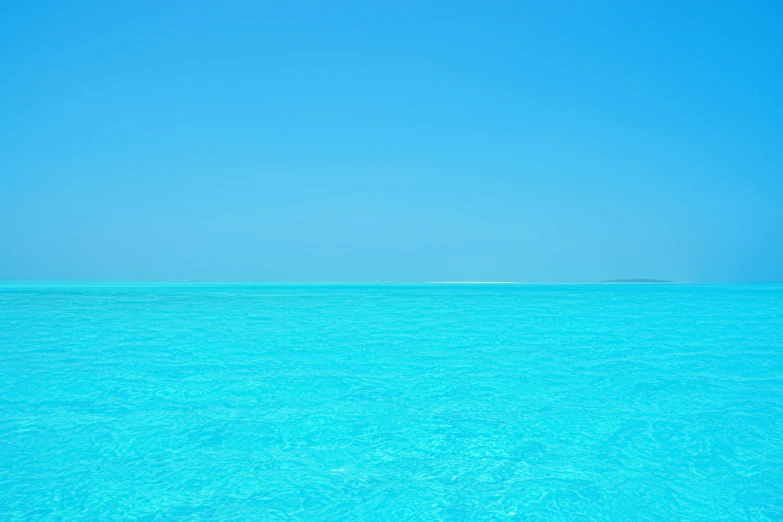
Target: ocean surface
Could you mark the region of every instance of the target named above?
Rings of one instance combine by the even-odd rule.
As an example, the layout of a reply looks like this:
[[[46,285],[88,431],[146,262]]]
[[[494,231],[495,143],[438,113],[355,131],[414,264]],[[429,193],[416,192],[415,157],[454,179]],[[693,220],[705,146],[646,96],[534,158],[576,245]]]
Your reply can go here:
[[[783,285],[432,285],[25,284],[0,282],[0,520],[783,520]]]

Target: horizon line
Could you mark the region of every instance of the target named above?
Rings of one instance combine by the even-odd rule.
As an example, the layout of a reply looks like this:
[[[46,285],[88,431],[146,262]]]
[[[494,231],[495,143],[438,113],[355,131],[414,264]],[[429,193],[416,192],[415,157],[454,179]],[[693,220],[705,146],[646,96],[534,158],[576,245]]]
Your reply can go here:
[[[710,281],[639,281],[605,280],[573,281],[510,281],[448,280],[444,281],[432,280],[417,281],[413,280],[362,280],[352,281],[330,280],[259,280],[197,279],[193,280],[181,279],[151,279],[147,280],[137,279],[122,280],[114,279],[0,279],[0,285],[15,284],[19,285],[30,284],[68,284],[72,285],[89,284],[159,284],[182,285],[196,284],[233,285],[284,285],[288,284],[355,285],[491,285],[495,286],[532,285],[730,285],[753,284],[783,284],[783,281],[736,281],[732,282]]]

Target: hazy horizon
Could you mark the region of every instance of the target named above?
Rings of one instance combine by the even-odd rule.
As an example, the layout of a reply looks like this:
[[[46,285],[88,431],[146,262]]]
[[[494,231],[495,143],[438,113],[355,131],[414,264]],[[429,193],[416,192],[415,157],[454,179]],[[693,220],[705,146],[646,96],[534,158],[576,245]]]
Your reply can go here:
[[[174,280],[170,279],[124,280],[42,279],[6,279],[0,280],[0,284],[21,285],[118,285],[218,285],[235,286],[250,285],[335,285],[354,286],[397,285],[401,286],[414,285],[495,285],[500,286],[509,285],[530,286],[587,285],[692,285],[715,286],[738,285],[783,285],[783,283],[776,281],[715,282],[682,281],[660,280],[612,280],[590,281],[489,281],[479,280],[475,281],[379,280],[281,280],[277,281],[253,280],[226,280],[212,279]]]

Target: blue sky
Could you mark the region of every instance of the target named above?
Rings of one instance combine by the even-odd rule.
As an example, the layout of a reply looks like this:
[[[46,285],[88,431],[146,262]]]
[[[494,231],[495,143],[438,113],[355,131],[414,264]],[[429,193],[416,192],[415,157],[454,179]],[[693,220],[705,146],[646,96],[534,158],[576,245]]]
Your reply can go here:
[[[695,281],[783,281],[783,5],[779,2],[275,2],[10,2],[0,4],[0,279],[163,280],[463,280],[588,281],[629,276]]]

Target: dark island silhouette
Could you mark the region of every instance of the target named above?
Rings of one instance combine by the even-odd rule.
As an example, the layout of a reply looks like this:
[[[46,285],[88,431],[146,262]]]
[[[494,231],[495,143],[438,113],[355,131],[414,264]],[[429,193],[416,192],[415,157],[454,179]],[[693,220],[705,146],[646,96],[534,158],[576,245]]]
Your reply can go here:
[[[666,280],[662,280],[646,278],[637,278],[635,279],[621,279],[605,280],[600,282],[603,283],[661,283],[673,283],[673,281]]]

